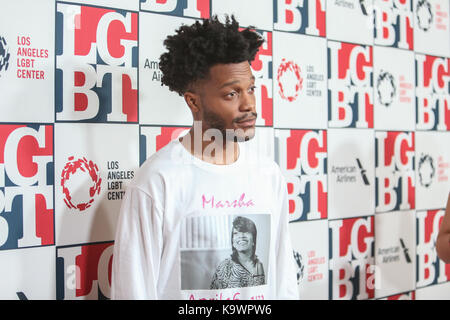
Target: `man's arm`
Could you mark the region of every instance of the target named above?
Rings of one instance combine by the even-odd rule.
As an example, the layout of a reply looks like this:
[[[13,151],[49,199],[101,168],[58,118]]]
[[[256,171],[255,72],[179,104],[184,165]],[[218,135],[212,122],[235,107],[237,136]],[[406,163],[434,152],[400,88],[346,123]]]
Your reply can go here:
[[[129,187],[123,199],[117,227],[114,248],[112,274],[111,299],[158,299],[157,290],[158,279],[162,249],[162,213],[151,197],[151,196],[137,188]]]
[[[282,175],[280,170],[281,180],[281,185],[278,193],[279,197],[278,198],[281,202],[279,205],[280,210],[279,215],[280,219],[277,240],[277,256],[276,260],[277,268],[277,278],[276,276],[277,284],[277,295],[276,299],[284,299],[282,300],[292,299],[299,300],[299,295],[297,285],[295,261],[294,258],[289,229],[289,208],[287,188],[287,184],[285,179]]]
[[[443,220],[441,224],[436,243],[436,250],[439,258],[446,263],[450,263],[450,192],[449,194],[445,214]]]

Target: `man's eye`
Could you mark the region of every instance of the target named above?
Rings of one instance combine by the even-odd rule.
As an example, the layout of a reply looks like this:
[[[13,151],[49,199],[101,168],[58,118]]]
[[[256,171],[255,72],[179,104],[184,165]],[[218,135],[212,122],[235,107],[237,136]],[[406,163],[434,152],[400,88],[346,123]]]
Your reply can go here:
[[[228,93],[227,96],[227,97],[231,97],[232,98],[236,96],[237,94],[237,93],[233,91],[233,92]]]
[[[254,91],[255,93],[256,87],[257,86],[254,86],[250,87],[249,91],[253,93]]]

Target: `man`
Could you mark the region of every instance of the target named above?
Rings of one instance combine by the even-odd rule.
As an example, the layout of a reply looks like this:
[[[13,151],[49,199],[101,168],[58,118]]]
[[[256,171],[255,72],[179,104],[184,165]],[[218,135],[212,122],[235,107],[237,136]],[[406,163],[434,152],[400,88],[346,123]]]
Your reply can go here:
[[[436,243],[436,248],[438,257],[446,263],[450,263],[450,194],[449,192],[446,209],[439,231]]]
[[[162,83],[184,98],[193,115],[194,124],[188,134],[171,142],[152,156],[142,165],[128,189],[122,203],[115,241],[112,278],[112,299],[297,299],[295,267],[288,229],[288,212],[287,185],[275,161],[251,152],[245,142],[255,136],[255,79],[249,67],[264,39],[249,29],[240,31],[234,16],[223,24],[215,17],[201,23],[181,27],[163,42],[169,51],[161,56]],[[233,241],[230,237],[230,227],[237,216],[251,218],[258,230],[256,253],[261,264],[258,268],[241,265],[246,277],[260,277],[264,265],[264,281],[247,281],[236,279],[236,283],[247,283],[239,287],[217,288],[211,285],[217,277],[216,271],[222,261],[230,257]],[[245,246],[248,238],[239,238],[238,246]]]

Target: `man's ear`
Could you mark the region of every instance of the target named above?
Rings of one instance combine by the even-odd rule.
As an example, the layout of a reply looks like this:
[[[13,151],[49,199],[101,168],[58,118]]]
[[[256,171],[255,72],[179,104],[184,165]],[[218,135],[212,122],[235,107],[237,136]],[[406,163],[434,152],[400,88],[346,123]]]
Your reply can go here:
[[[200,110],[201,105],[200,103],[200,99],[199,95],[193,92],[188,91],[184,93],[184,98],[189,108],[190,108],[192,113],[195,114],[199,112]]]

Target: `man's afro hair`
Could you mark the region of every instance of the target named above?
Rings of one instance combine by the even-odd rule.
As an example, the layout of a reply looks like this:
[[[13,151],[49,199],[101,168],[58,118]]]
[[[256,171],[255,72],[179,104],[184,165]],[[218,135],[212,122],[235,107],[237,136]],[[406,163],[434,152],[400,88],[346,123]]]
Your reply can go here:
[[[238,23],[233,16],[226,16],[226,23],[221,23],[216,15],[208,19],[206,19],[201,22],[197,21],[191,26],[183,25],[177,30],[175,35],[168,36],[163,42],[168,51],[162,54],[160,58],[159,68],[162,72],[161,85],[167,85],[171,91],[175,91],[181,96],[185,93],[196,80],[207,78],[210,68],[217,64],[239,63],[246,61],[250,62],[254,60],[255,56],[264,40],[259,34],[250,30],[252,26],[240,31]]]

